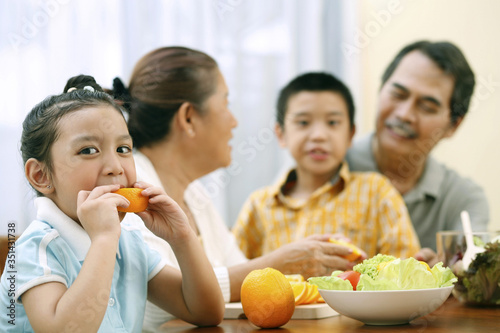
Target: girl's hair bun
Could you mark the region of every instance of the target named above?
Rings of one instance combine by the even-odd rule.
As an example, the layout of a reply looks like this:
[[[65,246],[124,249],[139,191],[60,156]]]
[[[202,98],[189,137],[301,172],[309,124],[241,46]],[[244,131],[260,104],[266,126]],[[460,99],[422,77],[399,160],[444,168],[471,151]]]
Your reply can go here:
[[[82,74],[82,75],[75,76],[70,78],[67,82],[65,87],[64,88],[63,93],[67,93],[69,89],[70,90],[81,89],[92,90],[90,89],[85,87],[90,87],[94,89],[94,91],[104,92],[103,91],[103,89],[96,81],[92,76]],[[71,88],[76,88],[74,89]]]

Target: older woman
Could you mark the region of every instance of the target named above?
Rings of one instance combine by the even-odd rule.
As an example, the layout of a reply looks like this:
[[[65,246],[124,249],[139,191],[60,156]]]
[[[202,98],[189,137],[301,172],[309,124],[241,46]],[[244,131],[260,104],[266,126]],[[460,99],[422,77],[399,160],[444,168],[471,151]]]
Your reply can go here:
[[[134,141],[136,166],[138,179],[162,187],[182,207],[199,238],[214,269],[226,302],[239,300],[241,283],[251,270],[272,266],[286,274],[302,273],[305,277],[328,274],[335,269],[347,269],[353,266],[341,256],[349,254],[348,248],[328,243],[329,235],[315,236],[290,244],[259,258],[247,260],[238,247],[232,235],[220,217],[197,179],[219,168],[228,166],[231,161],[231,148],[228,143],[232,137],[232,131],[238,124],[228,108],[228,88],[216,62],[203,52],[181,47],[164,47],[151,52],[138,61],[133,71],[128,89],[116,78],[114,84],[115,97],[123,102],[129,112],[128,127]],[[147,242],[175,267],[177,263],[168,244],[155,236],[138,222]],[[169,319],[169,315],[148,304],[146,314],[146,328],[154,326]]]

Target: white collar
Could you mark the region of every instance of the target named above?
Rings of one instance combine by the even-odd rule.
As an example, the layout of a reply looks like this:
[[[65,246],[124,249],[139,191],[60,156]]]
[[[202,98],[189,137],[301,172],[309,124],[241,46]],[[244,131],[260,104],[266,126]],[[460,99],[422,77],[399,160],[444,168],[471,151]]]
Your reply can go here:
[[[91,244],[90,238],[85,230],[77,223],[61,211],[57,205],[50,199],[45,197],[39,197],[35,199],[35,205],[37,209],[37,220],[45,222],[57,230],[60,236],[70,247],[79,261],[83,261],[87,254]],[[119,248],[117,248],[117,254],[119,257]]]
[[[134,150],[134,158],[136,169],[137,179],[153,185],[163,187],[159,177],[152,163],[148,158],[148,157],[143,154],[138,150]]]

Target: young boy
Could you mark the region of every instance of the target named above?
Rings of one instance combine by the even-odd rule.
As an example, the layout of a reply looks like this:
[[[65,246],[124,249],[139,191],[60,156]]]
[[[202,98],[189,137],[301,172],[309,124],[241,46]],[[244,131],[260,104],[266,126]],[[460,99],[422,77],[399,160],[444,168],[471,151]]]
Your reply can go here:
[[[233,230],[243,252],[249,258],[255,258],[278,248],[283,245],[314,234],[327,234],[340,233],[351,239],[352,243],[364,250],[369,257],[380,253],[403,257],[413,256],[419,249],[419,242],[412,225],[403,199],[386,178],[376,173],[351,173],[344,158],[355,132],[353,99],[347,87],[332,75],[324,73],[308,73],[297,77],[281,90],[277,106],[277,123],[275,131],[281,146],[289,150],[296,163],[296,167],[290,171],[277,183],[254,192],[244,205]]]

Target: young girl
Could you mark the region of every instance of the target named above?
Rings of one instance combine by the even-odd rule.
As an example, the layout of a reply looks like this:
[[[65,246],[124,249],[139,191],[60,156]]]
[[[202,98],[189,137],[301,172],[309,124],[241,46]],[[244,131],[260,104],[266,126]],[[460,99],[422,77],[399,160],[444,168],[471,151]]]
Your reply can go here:
[[[0,321],[0,331],[33,332],[141,332],[146,298],[182,319],[197,325],[217,325],[222,319],[224,308],[222,295],[213,271],[196,236],[192,230],[183,211],[161,188],[137,182],[132,151],[132,141],[120,109],[91,76],[78,76],[69,80],[62,95],[49,97],[33,108],[24,121],[21,145],[26,177],[37,193],[37,219],[31,223],[15,245],[16,261],[15,267],[6,267],[1,280],[1,298],[3,307],[11,316],[3,314]],[[121,187],[143,187],[142,195],[149,197],[148,210],[137,214],[156,235],[168,241],[176,253],[181,272],[164,264],[159,255],[145,244],[139,231],[131,226],[120,223],[126,213],[117,212],[117,207],[128,208],[129,202],[123,196],[113,193]]]

